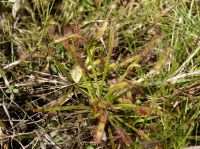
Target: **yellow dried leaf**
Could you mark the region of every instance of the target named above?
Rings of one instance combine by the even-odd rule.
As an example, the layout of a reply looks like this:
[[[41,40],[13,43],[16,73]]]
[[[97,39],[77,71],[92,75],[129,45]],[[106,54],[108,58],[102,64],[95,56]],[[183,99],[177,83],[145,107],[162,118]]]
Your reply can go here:
[[[71,71],[70,73],[72,78],[75,83],[78,83],[82,77],[82,70],[79,65],[76,65]]]

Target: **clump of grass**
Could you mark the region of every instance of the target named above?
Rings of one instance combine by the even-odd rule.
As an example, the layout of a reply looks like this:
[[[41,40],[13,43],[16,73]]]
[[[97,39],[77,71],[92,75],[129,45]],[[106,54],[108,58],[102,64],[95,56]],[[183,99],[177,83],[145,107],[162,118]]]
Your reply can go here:
[[[14,148],[13,144],[18,148],[42,148],[46,147],[69,148],[94,148],[98,146],[104,148],[181,148],[199,145],[199,127],[198,123],[199,111],[199,42],[198,32],[199,20],[198,2],[174,1],[115,1],[111,2],[107,1],[48,1],[22,1],[14,19],[11,12],[14,5],[9,2],[1,2],[1,22],[0,65],[1,113],[0,133],[2,137],[1,142],[3,146]]]

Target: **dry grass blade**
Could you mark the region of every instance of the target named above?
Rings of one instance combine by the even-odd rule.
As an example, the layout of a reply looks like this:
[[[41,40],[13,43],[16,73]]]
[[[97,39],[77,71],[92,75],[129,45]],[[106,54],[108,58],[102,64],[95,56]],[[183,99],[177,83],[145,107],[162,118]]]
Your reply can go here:
[[[86,106],[80,106],[82,105],[75,106],[72,105],[68,106],[63,106],[49,107],[44,107],[36,109],[32,109],[33,112],[53,112],[60,111],[75,110],[90,110],[90,107]]]

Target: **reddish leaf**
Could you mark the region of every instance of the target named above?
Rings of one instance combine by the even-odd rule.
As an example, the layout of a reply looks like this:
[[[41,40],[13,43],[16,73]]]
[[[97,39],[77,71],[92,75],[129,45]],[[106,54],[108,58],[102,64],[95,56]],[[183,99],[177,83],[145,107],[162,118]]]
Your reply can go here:
[[[126,132],[121,129],[118,128],[116,131],[118,136],[119,136],[120,142],[127,147],[130,147],[133,142],[132,141]]]
[[[96,134],[95,132],[94,140],[96,144],[101,144],[103,136],[105,135],[105,129],[104,131],[107,120],[107,115],[105,111],[101,110],[100,113],[100,118],[99,123],[97,127]]]
[[[136,113],[140,115],[145,117],[149,115],[149,112],[147,108],[143,107],[139,108],[136,110]]]

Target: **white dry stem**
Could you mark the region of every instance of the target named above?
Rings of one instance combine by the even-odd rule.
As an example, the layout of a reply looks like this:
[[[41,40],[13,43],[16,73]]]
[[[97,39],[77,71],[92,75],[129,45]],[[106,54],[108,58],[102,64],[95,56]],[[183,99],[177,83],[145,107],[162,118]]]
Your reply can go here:
[[[3,69],[4,70],[16,65],[17,65],[22,62],[20,61],[22,60],[19,60],[15,61],[5,66]]]
[[[192,146],[184,148],[185,149],[200,149],[200,146]]]
[[[166,82],[172,82],[170,83],[175,84],[177,81],[186,77],[200,75],[200,70],[195,71],[191,72],[178,75],[173,77],[166,80]]]
[[[195,76],[200,75],[200,70],[195,70],[197,71],[193,71],[186,73],[177,75],[173,77],[169,78],[168,79],[163,82],[165,83],[170,83],[174,84],[178,82],[180,80],[187,77]],[[148,73],[143,77],[137,80],[133,80],[135,79],[131,80],[134,82],[132,83],[138,83],[136,84],[141,83],[144,81],[146,80],[144,79],[152,78],[157,74],[159,74],[159,71],[154,71],[156,72],[152,74],[153,71],[151,71]]]
[[[29,132],[25,133],[18,133],[11,135],[6,135],[1,137],[0,140],[11,138],[15,138],[16,137],[28,135],[33,134],[33,132]]]
[[[16,141],[17,141],[22,148],[22,149],[26,149],[23,145],[18,139],[14,138],[12,138]]]
[[[9,2],[14,3],[13,5],[12,12],[13,18],[16,18],[16,14],[20,7],[21,0],[9,0]]]
[[[181,72],[192,59],[193,57],[197,55],[200,50],[200,45],[189,57],[180,67],[181,68],[177,69],[173,75],[174,76]]]
[[[15,133],[14,125],[12,121],[8,110],[4,102],[4,100],[2,105],[5,112],[9,120],[10,125],[12,126],[13,131],[14,135]]]

